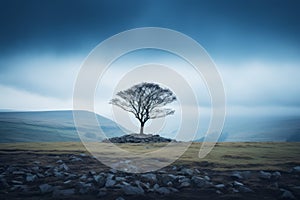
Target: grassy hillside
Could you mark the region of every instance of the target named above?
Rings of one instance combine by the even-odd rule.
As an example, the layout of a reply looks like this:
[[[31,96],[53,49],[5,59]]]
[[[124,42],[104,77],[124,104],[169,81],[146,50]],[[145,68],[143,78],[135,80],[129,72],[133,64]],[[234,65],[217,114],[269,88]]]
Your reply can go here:
[[[198,159],[198,154],[201,143],[193,143],[180,159],[176,161],[176,164],[192,166],[200,166],[203,168],[218,170],[273,170],[288,171],[294,166],[300,165],[300,143],[218,143],[209,155],[203,159]],[[19,143],[1,144],[0,151],[33,151],[38,154],[57,154],[70,153],[75,154],[84,153],[88,153],[82,143],[78,142],[61,142],[55,143],[51,142],[49,143]],[[157,143],[153,144],[118,144],[121,149],[142,153],[157,150],[166,145],[163,143]],[[98,152],[103,155],[107,155],[110,159],[115,159],[115,153],[110,148],[101,148],[102,150],[106,149],[105,152]],[[161,154],[161,158],[157,158],[155,159],[161,159],[162,163],[167,156]],[[108,144],[102,143],[100,144],[104,146]]]
[[[44,112],[0,112],[0,143],[17,142],[65,142],[80,141],[79,137],[74,124],[72,111],[46,111]],[[120,136],[124,134],[121,130],[116,123],[104,117],[97,115],[98,120],[101,122],[101,127],[108,137]],[[89,125],[78,127],[85,130],[85,137],[90,138],[94,140],[101,140],[104,138],[97,138],[98,127],[94,125]],[[94,113],[83,111],[75,111],[80,113],[85,117],[94,117]]]

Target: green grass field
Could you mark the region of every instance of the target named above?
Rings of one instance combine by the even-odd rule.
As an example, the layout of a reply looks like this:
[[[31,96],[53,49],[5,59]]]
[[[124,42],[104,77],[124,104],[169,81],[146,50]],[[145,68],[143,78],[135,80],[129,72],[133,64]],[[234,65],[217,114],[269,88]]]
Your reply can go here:
[[[204,168],[215,170],[274,170],[287,171],[296,165],[300,165],[300,143],[231,143],[217,143],[215,147],[205,158],[201,159],[198,158],[198,154],[201,143],[193,143],[189,148],[174,164],[193,166],[197,166],[198,165]],[[12,151],[33,151],[38,154],[52,154],[50,153],[61,154],[65,153],[69,154],[88,153],[82,143],[78,142],[52,142],[48,143],[5,143],[0,145],[0,152],[2,153]],[[163,143],[155,143],[153,144],[117,144],[121,149],[134,152],[143,153],[151,152],[157,150],[167,145]],[[102,148],[98,153],[105,155],[113,160],[115,156],[114,151],[109,148],[106,148],[105,143],[101,143]],[[172,148],[176,147],[168,147]]]

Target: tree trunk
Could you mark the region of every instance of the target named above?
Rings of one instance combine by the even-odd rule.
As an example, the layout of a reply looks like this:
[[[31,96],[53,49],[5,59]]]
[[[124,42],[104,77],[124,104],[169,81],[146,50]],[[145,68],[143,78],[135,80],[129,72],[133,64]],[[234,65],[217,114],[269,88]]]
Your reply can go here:
[[[143,134],[144,127],[144,123],[141,123],[140,132],[140,134]]]

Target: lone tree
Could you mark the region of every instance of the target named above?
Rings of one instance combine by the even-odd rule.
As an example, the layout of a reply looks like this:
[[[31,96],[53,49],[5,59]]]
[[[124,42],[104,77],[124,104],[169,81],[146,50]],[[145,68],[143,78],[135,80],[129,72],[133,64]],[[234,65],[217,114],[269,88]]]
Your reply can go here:
[[[176,100],[176,97],[170,89],[160,87],[158,84],[152,83],[147,83],[146,82],[135,85],[128,89],[123,91],[120,91],[116,94],[118,97],[112,99],[109,103],[119,107],[126,111],[133,113],[135,117],[139,120],[140,124],[140,134],[143,134],[144,125],[148,119],[152,119],[164,117],[168,115],[174,114],[175,110],[168,108],[162,108],[167,104],[171,103]]]

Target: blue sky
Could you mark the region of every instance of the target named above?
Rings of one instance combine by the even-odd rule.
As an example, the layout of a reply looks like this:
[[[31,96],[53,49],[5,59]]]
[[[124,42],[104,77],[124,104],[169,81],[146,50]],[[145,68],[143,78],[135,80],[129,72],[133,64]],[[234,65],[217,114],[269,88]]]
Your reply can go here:
[[[223,79],[228,101],[228,114],[263,114],[296,115],[300,114],[300,86],[299,82],[300,68],[300,24],[299,1],[246,1],[242,0],[216,1],[190,1],[72,1],[59,0],[45,1],[32,0],[22,1],[1,1],[0,17],[0,109],[35,110],[72,109],[73,85],[83,60],[98,43],[117,33],[133,28],[155,26],[173,29],[181,32],[193,38],[205,48],[215,62]]]

